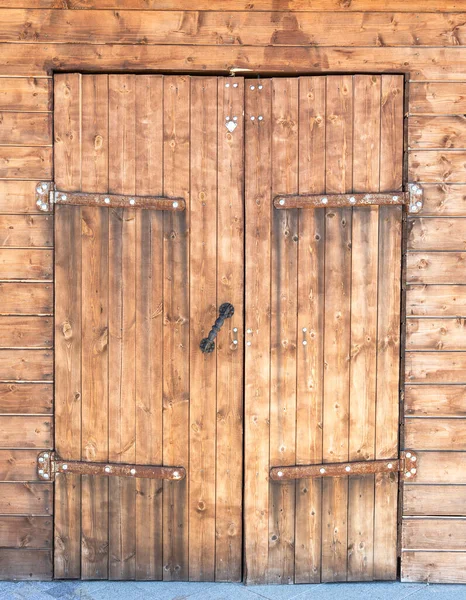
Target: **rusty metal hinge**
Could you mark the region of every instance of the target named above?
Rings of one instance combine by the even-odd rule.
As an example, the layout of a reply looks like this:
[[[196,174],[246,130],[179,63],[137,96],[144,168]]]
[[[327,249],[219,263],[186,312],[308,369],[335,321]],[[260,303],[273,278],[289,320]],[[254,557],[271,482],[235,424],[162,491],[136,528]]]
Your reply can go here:
[[[186,203],[184,199],[180,197],[156,196],[147,196],[112,194],[75,192],[65,192],[56,190],[53,182],[50,181],[46,182],[38,182],[36,185],[36,203],[40,210],[50,212],[55,204],[66,205],[88,206],[110,208],[134,208],[158,210],[179,212],[186,210]]]
[[[127,477],[151,479],[162,479],[176,481],[180,481],[186,477],[186,472],[184,467],[175,467],[113,463],[103,463],[71,460],[69,461],[58,458],[54,452],[50,451],[42,451],[37,458],[37,470],[39,479],[46,481],[54,481],[56,474],[75,474],[84,475],[107,476]]]
[[[302,465],[275,467],[270,469],[270,478],[275,481],[280,481],[300,479],[309,479],[323,477],[338,477],[352,475],[361,475],[381,473],[400,472],[402,480],[412,480],[416,477],[417,469],[417,455],[412,451],[401,452],[399,459],[394,459],[339,463],[333,463],[313,465]]]
[[[417,213],[422,209],[423,203],[423,189],[419,184],[413,183],[409,183],[407,191],[402,192],[398,191],[393,192],[373,193],[331,194],[311,194],[289,195],[279,195],[274,198],[274,205],[276,209],[290,209],[335,208],[365,206],[372,206],[387,205],[391,206],[402,205],[406,205],[410,213]]]

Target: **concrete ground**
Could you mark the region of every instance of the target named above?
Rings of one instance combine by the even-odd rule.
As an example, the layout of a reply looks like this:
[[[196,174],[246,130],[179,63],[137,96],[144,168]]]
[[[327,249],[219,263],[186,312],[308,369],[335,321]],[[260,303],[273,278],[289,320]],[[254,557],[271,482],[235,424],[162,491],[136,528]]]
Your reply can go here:
[[[466,585],[439,585],[388,583],[340,584],[265,586],[246,587],[240,584],[229,584],[134,582],[79,582],[0,582],[0,600],[139,600],[143,599],[162,600],[362,600],[400,600],[409,598],[411,600],[466,600]]]

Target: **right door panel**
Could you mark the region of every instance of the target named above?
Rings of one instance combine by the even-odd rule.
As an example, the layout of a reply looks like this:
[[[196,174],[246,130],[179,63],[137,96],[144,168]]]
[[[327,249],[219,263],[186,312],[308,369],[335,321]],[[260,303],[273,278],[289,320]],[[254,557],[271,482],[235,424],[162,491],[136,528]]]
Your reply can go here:
[[[396,458],[398,454],[401,242],[402,207],[376,207],[303,210],[275,210],[271,201],[279,194],[398,191],[402,188],[403,142],[403,76],[346,75],[323,77],[282,78],[247,81],[245,94],[246,178],[246,235],[245,512],[246,579],[250,583],[273,583],[396,579],[397,562],[397,512],[398,478],[396,473],[281,482],[269,481],[269,467]]]

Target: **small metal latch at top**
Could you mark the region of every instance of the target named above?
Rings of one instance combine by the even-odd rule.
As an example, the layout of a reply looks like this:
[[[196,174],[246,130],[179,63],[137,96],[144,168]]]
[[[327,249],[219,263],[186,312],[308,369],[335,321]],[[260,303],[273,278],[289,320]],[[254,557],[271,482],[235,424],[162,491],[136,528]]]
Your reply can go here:
[[[45,481],[54,481],[56,474],[68,474],[104,476],[130,477],[152,479],[161,479],[175,481],[180,481],[186,477],[186,471],[184,467],[173,467],[150,465],[143,465],[116,463],[101,463],[85,461],[65,460],[59,459],[53,451],[45,451],[40,453],[37,458],[37,471],[39,479]]]

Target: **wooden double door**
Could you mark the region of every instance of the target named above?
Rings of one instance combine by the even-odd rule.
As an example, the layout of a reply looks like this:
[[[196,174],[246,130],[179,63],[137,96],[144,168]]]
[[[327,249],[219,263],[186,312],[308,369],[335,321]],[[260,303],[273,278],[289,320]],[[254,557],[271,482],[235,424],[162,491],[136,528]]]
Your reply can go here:
[[[402,189],[403,121],[403,77],[353,75],[262,79],[144,75],[96,75],[66,74],[55,76],[55,188],[64,193],[55,207],[55,446],[57,458],[67,461],[184,468],[187,476],[178,480],[59,472],[55,478],[55,578],[248,581],[277,583],[385,579],[396,578],[398,477],[396,472],[279,482],[270,479],[270,467],[398,458],[400,295],[402,206],[382,206],[278,210],[272,202],[276,195],[394,191]],[[221,326],[210,354],[199,349],[226,301],[234,306],[234,315]],[[140,207],[141,197],[163,197],[166,207]],[[78,192],[89,193],[89,202],[73,202]]]

